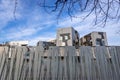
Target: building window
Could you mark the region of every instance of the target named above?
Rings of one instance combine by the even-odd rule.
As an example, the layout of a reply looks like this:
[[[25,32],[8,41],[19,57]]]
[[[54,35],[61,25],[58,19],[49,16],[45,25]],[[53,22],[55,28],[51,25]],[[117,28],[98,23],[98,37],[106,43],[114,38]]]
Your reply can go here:
[[[105,46],[105,41],[102,41],[102,45]]]
[[[70,39],[70,34],[68,33],[64,34],[60,34],[60,36],[59,40],[62,40],[64,43],[65,41]]]
[[[64,41],[63,43],[62,41],[62,46],[66,46]]]
[[[86,39],[86,41],[90,41],[91,40],[91,36],[87,36]]]
[[[99,36],[100,34],[103,40],[104,38],[103,32],[98,32]]]
[[[68,36],[66,35],[64,36],[65,40],[68,40]]]
[[[101,39],[96,39],[96,46],[103,46],[102,41]]]

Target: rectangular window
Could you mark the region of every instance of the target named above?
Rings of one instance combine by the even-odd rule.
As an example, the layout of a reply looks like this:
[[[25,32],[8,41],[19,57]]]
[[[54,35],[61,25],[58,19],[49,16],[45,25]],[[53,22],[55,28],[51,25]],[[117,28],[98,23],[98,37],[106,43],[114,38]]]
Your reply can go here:
[[[66,34],[61,34],[59,35],[63,38],[62,39],[63,42],[70,39],[70,33],[64,33]]]
[[[99,36],[100,34],[103,40],[104,38],[103,32],[98,32]]]
[[[96,39],[96,46],[103,46],[102,41],[101,39]]]
[[[68,40],[68,36],[64,35],[66,36],[64,36],[65,40]]]
[[[105,46],[105,41],[102,41],[102,45]]]
[[[65,42],[62,42],[62,46],[65,46]]]

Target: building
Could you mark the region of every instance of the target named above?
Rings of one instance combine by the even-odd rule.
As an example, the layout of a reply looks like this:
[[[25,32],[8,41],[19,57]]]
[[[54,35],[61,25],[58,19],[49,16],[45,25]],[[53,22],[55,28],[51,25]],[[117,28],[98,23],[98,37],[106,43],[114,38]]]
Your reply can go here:
[[[42,47],[46,50],[48,50],[50,46],[57,46],[52,42],[40,41],[38,43],[37,41],[37,46],[41,46]]]
[[[3,46],[3,44],[0,44],[0,46]]]
[[[83,46],[107,46],[108,44],[107,39],[106,32],[93,32],[89,33],[90,34],[83,36],[85,37],[80,38],[80,45]]]
[[[69,27],[65,28],[59,28],[57,31],[57,42],[56,46],[73,46],[78,47],[79,45],[79,33],[72,27]]]
[[[28,45],[28,41],[9,41],[11,42],[6,42],[5,45],[14,46],[27,46]]]
[[[47,41],[53,43],[56,45],[56,39],[52,39],[52,40]]]

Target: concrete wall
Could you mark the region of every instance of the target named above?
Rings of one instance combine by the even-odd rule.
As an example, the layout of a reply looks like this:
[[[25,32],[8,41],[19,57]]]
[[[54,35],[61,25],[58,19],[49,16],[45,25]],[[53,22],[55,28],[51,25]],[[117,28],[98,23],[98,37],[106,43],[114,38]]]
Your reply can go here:
[[[0,46],[0,54],[2,54],[4,50],[4,47],[6,46]]]

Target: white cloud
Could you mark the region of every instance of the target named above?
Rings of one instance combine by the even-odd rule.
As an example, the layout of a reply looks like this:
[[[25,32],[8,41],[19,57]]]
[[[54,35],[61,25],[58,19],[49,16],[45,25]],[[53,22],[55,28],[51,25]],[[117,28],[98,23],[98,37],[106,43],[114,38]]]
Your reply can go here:
[[[39,13],[39,11],[40,10],[36,9],[31,13],[27,15],[28,16],[24,18],[26,18],[26,22],[23,24],[18,24],[20,25],[10,27],[9,29],[5,31],[3,29],[3,36],[1,36],[5,38],[3,39],[10,40],[21,40],[27,37],[28,40],[32,38],[30,37],[35,37],[33,35],[37,33],[38,34],[39,33],[40,35],[40,32],[44,29],[51,27],[51,25],[54,25],[55,23],[54,18],[53,20],[54,17],[49,15],[48,13],[48,15],[46,14]],[[39,40],[43,39],[44,41],[44,38],[40,38]],[[37,39],[34,40],[33,38],[34,41],[31,42],[33,42]],[[3,40],[2,37],[1,40]]]
[[[20,30],[15,29],[14,31],[9,34],[8,34],[5,36],[9,39],[20,39],[26,36],[28,36],[34,34],[43,28],[40,28],[42,27],[35,29],[37,28],[24,28],[26,29],[21,28]]]
[[[0,5],[0,27],[1,25],[0,30],[5,27],[8,23],[10,21],[15,20],[14,15],[13,11],[14,13],[14,2],[15,4],[14,0],[1,0]],[[20,15],[17,11],[15,14],[17,18],[20,18]],[[20,0],[18,0],[18,1],[19,1]]]
[[[56,38],[51,35],[52,36],[46,36],[48,35],[42,36],[40,35],[32,39],[28,39],[29,43],[29,45],[35,45],[33,46],[37,45],[37,42],[40,41],[48,41]]]

